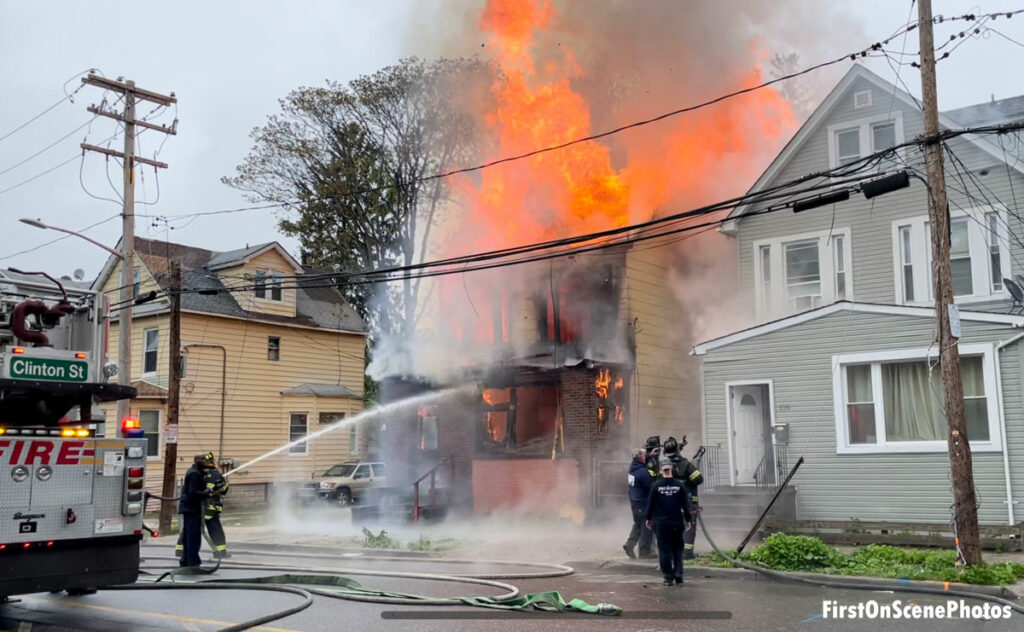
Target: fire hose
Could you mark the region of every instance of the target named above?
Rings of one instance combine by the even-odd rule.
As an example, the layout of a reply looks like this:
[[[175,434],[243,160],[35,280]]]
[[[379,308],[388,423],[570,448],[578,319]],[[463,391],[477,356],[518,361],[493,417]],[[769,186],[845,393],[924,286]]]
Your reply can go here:
[[[803,583],[820,587],[877,591],[893,591],[944,596],[954,596],[995,603],[1006,606],[1019,613],[1024,614],[1024,607],[1012,601],[987,594],[959,589],[933,588],[925,586],[903,585],[895,587],[889,584],[867,580],[837,581],[824,578],[810,578],[783,571],[772,570],[744,562],[728,555],[719,548],[709,534],[700,512],[697,512],[697,518],[704,536],[714,551],[735,566],[756,572],[774,579]]]

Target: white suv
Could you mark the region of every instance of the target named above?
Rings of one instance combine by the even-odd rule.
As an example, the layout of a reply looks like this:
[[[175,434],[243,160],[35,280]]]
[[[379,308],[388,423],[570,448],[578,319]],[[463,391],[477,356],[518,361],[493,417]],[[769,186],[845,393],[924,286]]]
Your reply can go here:
[[[360,497],[368,488],[382,486],[385,482],[385,467],[383,462],[348,462],[333,466],[324,472],[319,483],[318,495],[322,500],[335,501],[343,505],[347,505]]]

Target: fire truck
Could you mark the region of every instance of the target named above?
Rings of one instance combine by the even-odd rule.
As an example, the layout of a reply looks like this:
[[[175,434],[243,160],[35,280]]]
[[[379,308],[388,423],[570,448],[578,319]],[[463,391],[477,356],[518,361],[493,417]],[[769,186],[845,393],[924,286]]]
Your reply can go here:
[[[142,535],[146,441],[136,421],[125,419],[122,439],[94,418],[98,403],[134,397],[135,389],[115,383],[116,365],[107,361],[110,304],[103,294],[80,288],[66,288],[47,274],[0,270],[0,603],[15,594],[63,590],[80,594],[107,585],[135,582],[139,572],[139,545]]]

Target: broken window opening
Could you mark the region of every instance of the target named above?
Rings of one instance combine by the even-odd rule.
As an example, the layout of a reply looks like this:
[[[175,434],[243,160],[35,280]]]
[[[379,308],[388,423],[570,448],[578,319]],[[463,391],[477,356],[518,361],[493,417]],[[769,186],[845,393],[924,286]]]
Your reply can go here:
[[[482,416],[479,437],[479,447],[482,451],[497,454],[520,455],[538,455],[550,452],[557,426],[558,408],[557,388],[553,385],[532,385],[515,387],[484,389],[482,395]]]

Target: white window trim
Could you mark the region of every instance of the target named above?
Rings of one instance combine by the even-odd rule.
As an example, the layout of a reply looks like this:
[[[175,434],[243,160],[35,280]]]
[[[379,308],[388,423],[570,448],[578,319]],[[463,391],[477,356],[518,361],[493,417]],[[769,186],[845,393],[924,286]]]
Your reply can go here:
[[[894,276],[894,296],[897,304],[913,306],[930,306],[934,304],[931,270],[930,239],[925,227],[930,219],[927,215],[922,215],[892,221],[892,233]],[[981,205],[963,209],[950,210],[950,219],[968,218],[968,236],[972,266],[972,284],[975,294],[955,297],[955,303],[962,304],[1007,300],[1011,297],[1005,288],[997,292],[991,292],[991,274],[986,213],[997,212],[1000,218],[999,227],[1000,265],[1002,278],[1013,278],[1013,272],[1008,229],[1008,213],[1006,208],[1000,205]],[[911,225],[911,243],[915,300],[911,302],[905,301],[900,253],[899,227]]]
[[[141,413],[144,411],[157,411],[157,441],[158,451],[157,455],[148,455],[148,448],[147,451],[147,461],[151,461],[158,460],[163,458],[164,446],[163,419],[164,414],[162,409],[158,408],[140,408],[138,412],[138,416],[141,426]]]
[[[357,423],[353,424],[349,429],[349,433],[348,437],[349,441],[349,445],[348,456],[355,456],[359,455],[359,449],[360,445],[359,441],[360,435]]]
[[[905,141],[902,111],[895,111],[890,114],[881,114],[853,120],[847,122],[834,124],[827,127],[827,137],[830,169],[838,167],[838,148],[836,140],[837,132],[855,129],[859,129],[860,149],[861,158],[874,152],[872,145],[871,126],[876,123],[892,121],[895,126],[895,140],[897,145]]]
[[[291,415],[305,415],[306,419],[306,432],[305,436],[307,437],[311,434],[310,421],[312,413],[305,411],[289,411],[286,428],[287,428],[287,439],[286,443],[292,442],[291,433]],[[285,453],[290,457],[304,457],[309,456],[309,440],[301,445],[303,452],[293,452],[290,448]]]
[[[149,377],[156,376],[159,371],[159,348],[160,344],[159,337],[159,327],[155,327],[153,328],[147,328],[143,330],[142,351],[142,370],[141,377]],[[149,332],[156,332],[157,339],[156,352],[156,368],[152,371],[145,371],[145,362],[147,350],[147,340]]]
[[[851,444],[847,419],[846,393],[847,385],[845,365],[875,363],[891,361],[937,359],[938,349],[934,347],[838,355],[832,356],[833,391],[837,454],[922,453],[944,453],[948,451],[947,441],[916,441],[886,442],[884,413],[882,412],[880,379],[876,377],[877,371],[872,369],[873,382],[872,386],[876,410],[875,417],[877,430],[878,444]],[[959,354],[966,356],[982,356],[982,363],[988,411],[989,441],[970,441],[971,452],[1000,452],[1002,448],[1001,436],[1002,414],[999,403],[1003,400],[1001,386],[997,381],[995,363],[998,359],[991,343],[959,344]]]
[[[832,229],[753,241],[755,308],[758,318],[792,315],[785,301],[785,267],[783,253],[783,245],[788,243],[815,239],[819,240],[819,270],[821,277],[822,294],[821,307],[836,302],[835,264],[834,248],[831,243],[824,243],[831,238],[842,237],[844,246],[845,301],[855,301],[855,292],[853,275],[852,254],[853,248],[850,227]],[[760,248],[765,245],[770,246],[770,275],[773,296],[765,297]]]

